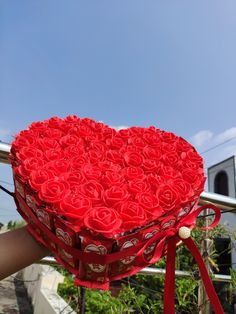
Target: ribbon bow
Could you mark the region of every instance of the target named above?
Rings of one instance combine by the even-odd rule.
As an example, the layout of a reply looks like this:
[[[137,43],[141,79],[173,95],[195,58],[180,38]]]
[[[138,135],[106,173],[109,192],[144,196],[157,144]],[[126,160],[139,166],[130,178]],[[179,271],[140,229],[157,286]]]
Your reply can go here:
[[[164,314],[175,314],[175,310],[174,297],[175,293],[174,289],[175,285],[175,269],[176,243],[182,241],[189,250],[197,262],[204,285],[207,294],[214,310],[218,314],[225,314],[220,303],[202,257],[196,245],[190,236],[190,230],[195,227],[197,227],[196,220],[199,214],[206,208],[211,208],[215,213],[214,221],[207,227],[200,229],[205,230],[213,228],[218,224],[221,216],[220,210],[212,204],[208,204],[198,208],[194,209],[192,213],[183,218],[179,224],[173,228],[168,229],[156,234],[145,243],[146,244],[140,243],[135,246],[131,247],[126,250],[104,255],[100,255],[92,252],[87,253],[67,245],[62,241],[51,231],[41,223],[31,211],[23,199],[16,192],[15,199],[19,213],[30,223],[30,218],[39,227],[44,234],[51,238],[51,240],[63,248],[70,254],[76,257],[85,263],[93,263],[96,259],[96,263],[103,264],[110,264],[127,256],[136,255],[136,266],[134,270],[129,272],[129,275],[135,274],[141,269],[158,261],[163,254],[165,248],[165,244],[167,244],[167,254],[166,273],[164,293]],[[156,242],[157,244],[153,256],[148,262],[144,258],[144,252],[148,247]],[[35,231],[33,226],[29,223],[28,226],[29,231],[41,244],[46,245],[44,241]],[[109,284],[105,283],[103,288],[108,290]],[[124,276],[120,275],[115,277],[116,281]],[[73,273],[73,268],[71,268],[71,272]],[[56,254],[58,252],[54,250]]]
[[[175,266],[176,248],[176,244],[180,239],[189,250],[192,255],[197,263],[199,268],[202,280],[207,294],[214,310],[218,314],[223,314],[224,312],[214,288],[214,287],[208,273],[206,266],[200,253],[197,247],[192,239],[190,235],[190,229],[194,227],[198,227],[195,222],[197,217],[203,209],[209,208],[213,209],[215,213],[215,218],[213,222],[207,227],[200,229],[207,230],[216,226],[219,221],[221,216],[220,211],[217,207],[211,204],[209,204],[198,208],[191,214],[181,221],[178,232],[174,235],[168,238],[167,245],[167,253],[166,272],[164,294],[164,314],[175,314],[175,306],[174,299],[175,293],[174,289],[175,285]]]

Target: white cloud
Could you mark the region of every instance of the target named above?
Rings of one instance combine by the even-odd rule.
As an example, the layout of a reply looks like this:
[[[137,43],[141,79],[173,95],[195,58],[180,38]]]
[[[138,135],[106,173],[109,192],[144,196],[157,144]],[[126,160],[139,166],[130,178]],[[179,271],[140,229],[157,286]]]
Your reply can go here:
[[[9,129],[0,129],[0,140],[3,141],[9,141],[11,134],[11,133]]]
[[[207,168],[232,156],[236,154],[236,127],[231,127],[218,134],[214,134],[211,130],[204,130],[200,131],[191,137],[189,141],[197,148],[199,152],[202,156],[204,160],[205,168]]]
[[[130,127],[128,126],[121,125],[119,126],[109,126],[112,128],[118,131],[122,129],[126,129]]]
[[[204,146],[207,143],[212,139],[213,135],[213,133],[209,130],[202,130],[197,133],[190,138],[190,142],[194,145],[192,146],[200,147]]]
[[[219,142],[223,142],[228,140],[234,137],[236,137],[236,127],[231,127],[233,128],[228,129],[223,132],[219,134],[215,137],[215,141]]]

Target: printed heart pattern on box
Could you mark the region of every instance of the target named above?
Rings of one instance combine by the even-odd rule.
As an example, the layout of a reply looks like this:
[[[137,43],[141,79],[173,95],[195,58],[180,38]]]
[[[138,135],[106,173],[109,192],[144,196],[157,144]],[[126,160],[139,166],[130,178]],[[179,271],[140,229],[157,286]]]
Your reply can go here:
[[[69,116],[64,119],[54,117],[44,121],[32,123],[27,130],[21,131],[16,137],[12,145],[10,158],[12,162],[15,177],[20,178],[20,182],[28,186],[38,203],[42,203],[56,214],[71,222],[82,230],[88,230],[93,234],[98,234],[108,238],[114,238],[118,235],[149,224],[153,221],[162,221],[171,216],[178,220],[183,216],[177,215],[196,201],[203,190],[205,180],[202,159],[191,145],[182,138],[172,133],[163,131],[152,126],[147,128],[133,127],[117,131],[100,122],[91,119]],[[21,194],[24,192],[19,187]]]

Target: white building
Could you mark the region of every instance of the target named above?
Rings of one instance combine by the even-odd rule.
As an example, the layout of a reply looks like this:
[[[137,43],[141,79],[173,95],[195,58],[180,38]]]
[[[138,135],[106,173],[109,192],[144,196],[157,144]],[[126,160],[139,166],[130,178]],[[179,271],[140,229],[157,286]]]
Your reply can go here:
[[[229,158],[208,168],[208,186],[209,192],[216,193],[236,198],[236,155]],[[218,262],[220,265],[220,274],[229,274],[229,267],[236,268],[236,251],[235,249],[230,253],[225,252],[225,251],[230,243],[229,237],[222,237],[217,240],[216,246],[219,252],[223,252],[222,253],[219,258]],[[236,229],[236,212],[232,213],[223,213],[220,223],[228,227],[234,233]]]

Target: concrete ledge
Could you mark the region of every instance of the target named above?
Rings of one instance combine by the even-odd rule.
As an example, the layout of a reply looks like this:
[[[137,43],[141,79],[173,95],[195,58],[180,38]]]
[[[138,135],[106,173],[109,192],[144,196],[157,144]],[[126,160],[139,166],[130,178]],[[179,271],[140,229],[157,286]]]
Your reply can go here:
[[[57,294],[57,290],[58,284],[63,282],[64,278],[61,274],[56,271],[51,267],[46,265],[33,264],[23,270],[23,278],[28,294],[31,299],[34,310],[34,314],[61,314],[59,313],[68,314],[76,314],[68,304]]]

